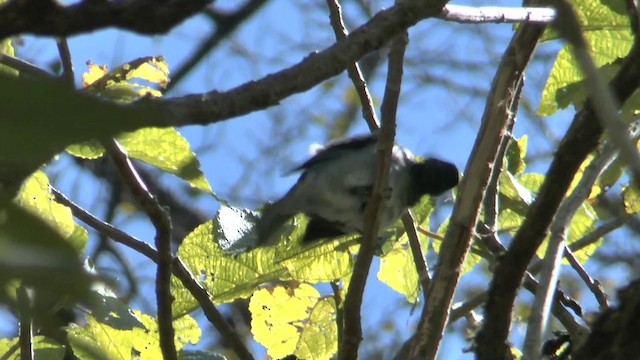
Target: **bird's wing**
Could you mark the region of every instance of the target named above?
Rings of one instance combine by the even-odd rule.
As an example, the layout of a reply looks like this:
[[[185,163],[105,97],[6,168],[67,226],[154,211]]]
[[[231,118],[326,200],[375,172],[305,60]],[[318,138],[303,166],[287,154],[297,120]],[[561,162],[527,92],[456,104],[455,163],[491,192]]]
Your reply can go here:
[[[321,239],[326,238],[330,238],[345,235],[345,233],[340,227],[342,225],[319,217],[310,217],[307,227],[306,226],[304,237],[302,241],[304,243],[309,243]]]
[[[318,164],[338,158],[346,151],[357,151],[375,145],[378,138],[376,134],[369,134],[367,135],[363,135],[337,141],[330,143],[324,148],[316,153],[315,155],[301,165],[291,170],[291,172],[299,171],[308,169]]]

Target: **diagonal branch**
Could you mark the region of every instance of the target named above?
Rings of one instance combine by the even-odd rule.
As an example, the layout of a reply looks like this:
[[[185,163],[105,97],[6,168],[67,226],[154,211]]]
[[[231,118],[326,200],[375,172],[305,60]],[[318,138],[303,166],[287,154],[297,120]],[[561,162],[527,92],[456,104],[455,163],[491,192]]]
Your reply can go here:
[[[187,60],[174,73],[165,91],[168,92],[186,78],[186,77],[206,56],[213,49],[224,39],[228,37],[237,27],[250,17],[265,4],[268,0],[249,0],[243,7],[230,14],[219,14],[207,8],[203,12],[215,21],[215,29],[208,38],[198,45],[197,49],[195,49]]]
[[[155,281],[156,289],[157,317],[161,351],[164,359],[177,360],[177,352],[175,344],[175,331],[173,327],[172,305],[173,299],[170,286],[173,258],[171,251],[171,222],[167,211],[159,203],[156,197],[150,193],[130,161],[127,155],[118,142],[114,139],[103,141],[103,145],[111,157],[127,185],[143,210],[147,215],[156,229],[155,243],[158,255],[157,269]]]
[[[211,300],[211,296],[205,288],[199,283],[180,259],[176,256],[173,261],[173,273],[189,291],[194,297],[202,309],[207,318],[214,326],[240,359],[247,360],[253,359],[253,357],[237,333],[229,326],[224,317],[217,309],[215,305]],[[138,239],[111,225],[97,218],[67,198],[57,190],[52,188],[51,191],[54,196],[56,201],[70,208],[74,216],[93,228],[100,233],[106,235],[115,241],[132,249],[143,255],[158,264],[159,259],[159,255],[157,251],[146,242]]]
[[[381,109],[382,121],[377,148],[378,155],[372,195],[366,206],[364,222],[365,224],[360,249],[357,256],[344,305],[344,329],[341,359],[357,359],[359,346],[362,339],[361,318],[360,314],[364,289],[375,250],[376,239],[379,227],[379,216],[382,209],[383,195],[388,187],[388,179],[391,157],[394,144],[396,121],[396,115],[402,80],[404,55],[409,35],[405,32],[398,35],[392,42],[389,57],[387,81]]]
[[[448,229],[440,251],[436,274],[429,293],[429,300],[425,307],[413,340],[413,347],[410,358],[435,359],[444,330],[447,323],[454,292],[462,271],[464,260],[468,252],[484,195],[493,167],[496,162],[502,136],[512,115],[509,111],[513,102],[518,100],[518,89],[522,81],[523,73],[531,58],[544,28],[540,26],[527,24],[518,28],[503,56],[492,85],[483,116],[480,130],[462,182],[461,182]]]
[[[490,286],[489,299],[486,306],[485,321],[477,337],[477,355],[480,360],[487,359],[506,358],[510,354],[507,342],[508,334],[511,323],[511,312],[517,292],[527,267],[546,235],[547,229],[577,170],[589,153],[595,149],[604,130],[596,117],[589,97],[584,109],[577,113],[569,129],[560,144],[534,203],[530,208],[525,220],[516,234],[509,249],[498,264]],[[638,87],[640,80],[640,46],[635,44],[630,53],[626,58],[620,70],[609,84],[619,103],[624,103]]]
[[[483,7],[478,7],[448,4],[444,8],[442,13],[439,18],[449,21],[463,23],[522,23],[547,24],[553,21],[556,16],[555,10],[550,8],[518,7],[514,8],[489,6]]]
[[[97,1],[83,0],[72,5],[64,6],[60,2],[52,0],[15,0],[4,3],[0,8],[0,39],[19,34],[29,34],[51,36],[64,36],[86,32],[108,27],[115,27],[145,34],[154,34],[165,33],[178,24],[202,10],[212,0],[194,0],[190,1],[172,0],[160,2],[153,0],[115,1]]]
[[[379,127],[379,121],[378,121],[368,87],[365,81],[359,65],[356,61],[348,65],[347,70],[361,103],[363,117],[367,123],[370,131],[376,131]],[[342,41],[347,38],[348,32],[344,24],[342,16],[341,7],[338,0],[327,0],[327,5],[330,11],[330,20],[336,36],[336,41]]]
[[[385,10],[380,11],[369,21],[353,31],[343,40],[322,51],[312,53],[299,63],[291,67],[269,75],[259,80],[249,82],[224,92],[213,91],[205,94],[195,94],[177,98],[157,100],[149,99],[132,106],[154,106],[158,112],[164,114],[163,118],[155,118],[154,122],[158,126],[206,125],[276,105],[284,98],[310,89],[322,81],[337,75],[363,56],[382,47],[392,38],[420,20],[439,15],[446,1],[440,0],[427,1],[410,0],[400,2]]]

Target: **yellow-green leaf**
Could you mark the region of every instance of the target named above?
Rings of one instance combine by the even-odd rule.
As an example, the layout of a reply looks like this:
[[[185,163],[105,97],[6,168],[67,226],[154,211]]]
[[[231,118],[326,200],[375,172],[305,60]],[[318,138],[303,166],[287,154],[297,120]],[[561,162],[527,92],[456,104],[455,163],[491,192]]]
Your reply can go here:
[[[19,280],[47,298],[49,302],[40,302],[35,304],[34,317],[42,317],[46,320],[53,314],[55,304],[70,303],[80,300],[87,301],[92,278],[85,271],[78,255],[78,250],[73,248],[70,242],[62,237],[57,229],[54,229],[40,217],[17,205],[12,203],[0,210],[0,279],[0,287],[14,280]]]
[[[73,144],[67,147],[66,150],[68,153],[74,156],[85,159],[96,159],[101,157],[104,153],[104,149],[97,140],[90,140],[77,144]]]
[[[149,61],[142,64],[135,69],[127,73],[127,79],[139,79],[147,81],[151,83],[159,84],[160,86],[165,87],[169,80],[168,76],[169,72],[168,66],[162,57],[154,58]]]
[[[565,108],[572,103],[580,106],[585,97],[585,93],[582,83],[584,77],[573,55],[570,45],[566,45],[559,53],[544,89],[538,111],[541,116],[549,116],[555,113],[558,109]],[[633,37],[628,26],[620,31],[605,30],[586,32],[585,37],[590,47],[590,51],[595,62],[598,67],[610,64],[619,58],[625,57],[633,43]],[[607,78],[611,78],[617,71],[617,66],[602,67],[603,73]]]
[[[37,171],[24,182],[16,199],[16,203],[42,219],[53,228],[57,230],[62,237],[68,240],[76,249],[79,254],[83,253],[86,245],[87,239],[77,227],[70,209],[54,201],[53,196],[49,191],[49,181],[45,173],[41,171]]]
[[[250,296],[260,284],[285,280],[294,280],[308,282],[327,282],[349,276],[352,263],[349,247],[344,248],[344,244],[350,241],[348,237],[301,248],[298,243],[303,232],[306,221],[303,216],[298,216],[293,219],[294,232],[277,245],[234,254],[224,251],[216,242],[222,231],[216,222],[210,221],[201,225],[185,238],[178,250],[178,255],[200,282],[212,295],[214,302],[223,303]],[[175,299],[174,306],[174,314],[183,314],[194,310],[198,306],[190,294],[178,280],[174,278],[172,290]]]
[[[53,340],[42,336],[34,336],[33,341],[34,359],[43,360],[63,360],[65,353],[64,347]],[[19,341],[18,337],[12,339],[0,339],[0,353],[2,359],[11,360],[21,360]]]
[[[420,290],[420,285],[419,278],[408,241],[408,237],[404,235],[394,244],[392,249],[385,256],[381,257],[379,270],[377,276],[380,281],[384,283],[397,292],[405,296],[408,302],[415,304],[418,298]]]
[[[9,38],[0,41],[0,56],[4,54],[11,57],[15,56],[15,52],[12,44],[12,40]],[[9,76],[18,76],[19,73],[18,70],[12,68],[5,65],[0,64],[0,73]]]
[[[475,252],[471,250],[468,254],[465,259],[462,270],[462,274],[465,274],[472,270],[483,258]],[[438,230],[438,234],[446,234],[449,223],[450,217],[444,222],[442,223]],[[439,253],[442,245],[442,241],[435,241],[432,243],[433,248],[436,253]]]
[[[187,181],[193,186],[201,190],[212,193],[212,189],[200,169],[200,164],[186,139],[179,134],[174,128],[144,128],[131,133],[125,133],[119,136],[118,140],[126,150],[130,157],[141,160],[162,170],[173,174]]]
[[[102,65],[102,66],[94,64],[91,62],[87,62],[88,71],[84,72],[82,76],[83,83],[82,84],[83,87],[88,87],[96,81],[104,76],[108,73],[108,69],[106,65]]]
[[[337,330],[335,322],[335,304],[332,299],[323,299],[317,291],[311,286],[303,283],[293,288],[287,288],[280,286],[258,290],[252,296],[249,306],[252,316],[251,326],[255,339],[265,347],[272,358],[281,358],[294,353],[298,358],[311,359],[330,359],[337,349]]]
[[[162,355],[159,344],[157,321],[149,316],[136,311],[135,313],[145,328],[135,327],[130,330],[119,330],[99,322],[91,316],[87,314],[87,320],[85,325],[81,327],[74,324],[70,325],[67,332],[69,341],[73,349],[75,355],[84,360],[105,360],[138,358],[139,359],[161,359]],[[175,343],[178,350],[182,349],[188,343],[195,344],[200,340],[201,332],[196,322],[193,318],[187,316],[176,319],[173,323],[175,331]]]
[[[636,187],[632,186],[625,186],[623,189],[622,196],[623,194],[625,212],[629,214],[635,214],[640,212],[640,193]]]
[[[521,174],[526,168],[526,164],[524,160],[526,155],[527,150],[528,138],[526,134],[519,139],[511,139],[509,142],[506,153],[507,166],[508,172],[516,176]]]
[[[8,173],[31,174],[41,165],[69,145],[96,138],[112,137],[124,131],[130,131],[156,123],[163,116],[161,112],[144,106],[124,108],[85,94],[80,94],[76,91],[56,82],[36,81],[0,76],[0,97],[3,102],[0,125],[0,160],[4,165],[4,171]]]

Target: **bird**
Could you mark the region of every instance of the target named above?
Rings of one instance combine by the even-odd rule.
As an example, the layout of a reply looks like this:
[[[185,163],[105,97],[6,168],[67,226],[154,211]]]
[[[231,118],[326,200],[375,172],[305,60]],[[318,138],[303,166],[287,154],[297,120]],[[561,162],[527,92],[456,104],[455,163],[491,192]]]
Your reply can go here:
[[[331,238],[351,234],[363,234],[364,225],[364,212],[372,193],[377,159],[378,134],[356,136],[331,142],[321,148],[307,161],[290,171],[302,173],[295,185],[280,199],[264,206],[261,217],[256,221],[257,247],[275,245],[279,242],[278,230],[294,216],[301,213],[306,215],[309,219],[302,241],[303,245],[327,238]],[[389,185],[383,201],[379,221],[381,231],[393,225],[407,209],[417,204],[424,195],[437,196],[456,186],[459,181],[459,171],[453,163],[434,158],[418,159],[408,150],[398,145],[393,145],[388,178]]]

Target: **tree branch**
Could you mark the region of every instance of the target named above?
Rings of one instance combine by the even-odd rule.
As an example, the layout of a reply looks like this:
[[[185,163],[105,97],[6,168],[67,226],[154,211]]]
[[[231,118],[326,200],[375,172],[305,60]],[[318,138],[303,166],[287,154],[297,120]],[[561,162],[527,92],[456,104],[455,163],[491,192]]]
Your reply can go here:
[[[604,312],[593,325],[591,334],[587,340],[572,355],[572,359],[577,360],[588,360],[630,359],[637,358],[637,353],[640,353],[640,344],[637,340],[637,336],[640,331],[638,316],[640,312],[640,282],[637,278],[625,288],[618,292],[619,306]]]
[[[427,261],[423,253],[422,247],[418,236],[417,231],[413,217],[410,211],[407,211],[402,217],[402,221],[406,231],[416,270],[418,274],[425,304],[428,302],[428,292],[431,284],[431,280],[428,267]]]
[[[283,99],[291,95],[308,90],[322,81],[339,74],[350,65],[368,53],[382,47],[394,36],[423,19],[438,15],[446,2],[442,0],[432,0],[428,1],[408,0],[399,3],[385,10],[378,12],[372,19],[349,34],[345,39],[322,51],[312,53],[299,63],[291,67],[269,75],[257,81],[251,81],[224,92],[213,91],[208,93],[188,95],[183,97],[159,100],[147,99],[133,106],[147,106],[156,107],[158,112],[165,115],[163,119],[155,119],[156,126],[206,125],[276,105]]]
[[[556,18],[556,11],[551,8],[544,8],[522,7],[515,8],[499,7],[477,7],[447,4],[443,9],[442,13],[438,18],[449,21],[463,23],[518,23],[549,24]]]
[[[364,229],[360,248],[355,263],[347,295],[344,302],[344,342],[342,348],[342,359],[357,359],[359,346],[362,339],[361,318],[360,314],[364,289],[375,250],[376,239],[378,235],[380,213],[385,191],[389,187],[388,179],[391,157],[395,138],[396,114],[402,79],[404,55],[409,36],[405,32],[396,36],[392,41],[389,58],[386,88],[381,108],[382,122],[377,147],[378,155],[372,195],[365,208]]]
[[[173,261],[173,273],[192,294],[202,309],[206,317],[220,333],[224,340],[228,343],[239,358],[245,360],[252,360],[253,357],[239,336],[227,323],[223,316],[217,309],[215,305],[211,300],[211,296],[208,292],[194,277],[179,258],[175,257]],[[51,191],[54,196],[56,201],[70,208],[74,216],[99,232],[106,235],[115,241],[137,251],[154,262],[159,263],[159,255],[157,251],[146,242],[138,239],[111,225],[100,220],[67,198],[57,190],[52,188]]]
[[[20,347],[20,360],[34,360],[33,335],[33,322],[31,305],[32,301],[25,286],[26,285],[20,285],[16,290],[17,303],[19,307],[19,339],[18,339]]]
[[[19,34],[29,34],[49,36],[66,36],[95,30],[107,27],[115,27],[143,34],[155,34],[164,33],[183,21],[202,10],[212,0],[195,0],[191,1],[169,0],[159,3],[154,0],[110,1],[100,1],[84,0],[72,5],[65,6],[54,0],[13,0],[0,5],[0,39]]]
[[[368,126],[370,131],[377,131],[379,127],[379,122],[376,115],[371,96],[359,65],[357,61],[349,64],[347,68],[348,74],[351,79],[362,106],[362,114]],[[347,38],[348,32],[344,24],[342,17],[341,7],[338,0],[326,0],[330,13],[330,21],[336,37],[336,41],[343,41]]]
[[[484,196],[492,170],[492,165],[496,162],[501,138],[512,115],[509,111],[518,91],[525,67],[527,66],[544,28],[536,25],[523,25],[517,30],[503,56],[487,100],[481,126],[463,179],[458,188],[458,194],[447,232],[440,251],[436,274],[429,293],[429,300],[424,309],[414,340],[411,358],[435,359],[444,330],[448,320],[449,310],[455,289],[461,275],[463,264],[469,248]]]
[[[19,71],[20,76],[30,76],[36,79],[49,80],[55,79],[55,76],[39,67],[32,64],[24,60],[4,54],[0,53],[0,64],[5,65],[9,67]]]
[[[215,21],[215,29],[207,39],[203,41],[184,63],[173,73],[171,80],[166,88],[165,92],[168,92],[177,86],[205,57],[214,48],[224,39],[228,36],[241,24],[248,18],[254,14],[262,5],[266,4],[267,0],[249,0],[243,7],[231,14],[221,14],[215,13],[207,7],[203,12]]]
[[[546,248],[540,279],[540,285],[533,304],[527,328],[523,351],[523,360],[529,360],[538,359],[541,355],[544,331],[546,331],[548,316],[556,289],[562,259],[566,254],[570,260],[574,255],[565,246],[568,229],[571,221],[579,209],[589,196],[592,188],[600,174],[608,167],[615,158],[618,152],[616,147],[609,143],[603,148],[584,171],[580,180],[570,195],[561,204],[550,227],[551,236]]]
[[[589,47],[583,35],[579,21],[569,2],[562,0],[554,3],[562,21],[556,21],[552,24],[565,41],[572,45],[572,49],[576,60],[585,76],[585,85],[591,95],[590,99],[598,119],[603,127],[607,129],[613,141],[619,148],[621,158],[627,163],[636,184],[640,184],[640,157],[635,142],[631,141],[626,125],[619,114],[620,105],[608,86],[604,77],[600,72],[591,56]],[[640,34],[636,33],[636,43]]]
[[[490,285],[489,300],[486,305],[485,321],[476,339],[478,359],[485,359],[508,358],[510,353],[507,341],[511,320],[511,313],[516,294],[527,267],[545,236],[547,229],[577,170],[588,154],[595,149],[603,130],[594,113],[590,97],[584,109],[577,113],[572,124],[560,144],[541,188],[523,223],[513,239],[511,246],[499,262]],[[640,48],[635,44],[621,69],[610,83],[610,87],[614,92],[619,102],[623,103],[637,88],[640,77]]]
[[[155,243],[158,254],[157,270],[155,278],[158,326],[161,350],[165,360],[177,360],[177,351],[175,345],[175,331],[173,327],[172,304],[173,300],[170,283],[171,279],[173,257],[171,253],[171,221],[166,210],[160,206],[155,196],[150,193],[128,158],[124,150],[115,140],[102,141],[104,147],[111,157],[127,185],[136,199],[155,227],[156,232]]]

